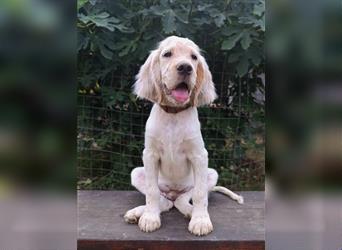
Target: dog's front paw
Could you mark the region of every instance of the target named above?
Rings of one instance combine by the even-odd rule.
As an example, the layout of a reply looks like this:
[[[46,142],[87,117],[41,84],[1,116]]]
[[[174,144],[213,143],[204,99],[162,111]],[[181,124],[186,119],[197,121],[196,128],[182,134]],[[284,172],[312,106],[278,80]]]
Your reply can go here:
[[[138,224],[140,229],[145,232],[152,232],[156,230],[161,227],[161,222],[160,217],[158,213],[146,212],[144,212],[142,216],[141,216],[139,220],[139,224]]]
[[[208,214],[203,214],[205,215],[193,215],[190,221],[188,229],[191,233],[195,235],[200,236],[206,235],[213,231],[213,227],[212,223]]]

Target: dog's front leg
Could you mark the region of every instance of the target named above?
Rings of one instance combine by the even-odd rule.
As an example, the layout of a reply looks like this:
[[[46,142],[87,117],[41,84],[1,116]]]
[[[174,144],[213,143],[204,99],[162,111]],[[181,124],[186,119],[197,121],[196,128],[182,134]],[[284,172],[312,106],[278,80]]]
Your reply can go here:
[[[146,194],[146,206],[144,211],[142,215],[139,220],[138,224],[140,229],[145,232],[151,232],[157,230],[161,226],[160,215],[160,209],[159,205],[160,193],[158,185],[158,181],[159,165],[158,167],[159,158],[158,154],[153,150],[146,148],[143,152],[143,162],[145,170]]]
[[[189,158],[193,169],[194,177],[194,186],[192,199],[193,201],[193,205],[192,216],[188,228],[190,232],[194,234],[199,236],[209,234],[213,230],[213,226],[209,216],[208,209],[208,191],[207,187],[208,171],[208,154],[205,148],[203,148],[196,150],[192,152]]]

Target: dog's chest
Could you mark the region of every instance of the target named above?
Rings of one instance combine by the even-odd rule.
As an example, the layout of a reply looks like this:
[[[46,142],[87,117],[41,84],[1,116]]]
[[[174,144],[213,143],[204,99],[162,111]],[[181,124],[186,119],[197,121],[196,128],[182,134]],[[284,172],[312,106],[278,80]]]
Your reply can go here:
[[[164,133],[162,133],[159,139],[160,141],[160,154],[163,161],[164,159],[165,163],[179,163],[179,161],[185,161],[186,159],[186,148],[184,142],[185,137],[186,133],[184,126],[178,122],[176,121],[171,121],[165,128]]]
[[[160,166],[160,170],[162,175],[171,179],[183,178],[189,174],[189,167],[187,161],[187,149],[184,142],[185,132],[183,126],[174,121],[165,126],[164,131],[160,136],[158,141],[159,141]]]
[[[198,119],[197,110],[193,108],[186,110],[175,115],[167,113],[156,105],[154,105],[146,125],[146,129],[145,134],[148,138],[146,143],[147,147],[152,147],[153,150],[158,153],[160,161],[160,170],[161,174],[169,179],[175,180],[186,177],[190,174],[190,168],[188,160],[189,153],[191,153],[191,145],[188,141],[201,136],[200,129],[200,125]]]

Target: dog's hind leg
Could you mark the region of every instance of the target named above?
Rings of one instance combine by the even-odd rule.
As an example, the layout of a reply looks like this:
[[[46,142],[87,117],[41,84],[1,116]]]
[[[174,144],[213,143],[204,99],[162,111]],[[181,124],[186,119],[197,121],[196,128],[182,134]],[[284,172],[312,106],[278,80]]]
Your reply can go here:
[[[174,205],[185,217],[190,218],[191,218],[192,211],[193,207],[190,203],[190,202],[192,195],[192,190],[194,189],[192,189],[185,193],[184,193],[177,197],[178,198],[174,201]]]
[[[141,205],[143,206],[139,206],[127,211],[124,216],[125,221],[129,223],[135,224],[138,223],[139,219],[142,215],[144,211],[145,207],[145,205]],[[160,203],[159,201],[160,211],[163,212],[168,211],[173,207],[173,203],[169,200],[164,197],[165,196],[160,196]]]
[[[175,200],[174,205],[185,217],[190,218],[191,218],[192,210],[193,206],[189,203],[192,197],[192,193],[193,189],[192,189],[187,192],[182,194]],[[208,188],[208,192],[210,192],[217,183],[218,175],[215,169],[208,168],[208,177],[207,182]]]
[[[131,174],[131,181],[133,186],[137,188],[141,193],[145,194],[145,172],[143,167],[138,167],[133,170]],[[145,208],[145,204],[132,209],[126,212],[124,216],[125,221],[129,223],[138,223],[139,219],[143,213]],[[164,212],[169,210],[173,207],[173,203],[169,200],[164,197],[164,196],[160,195],[159,207],[161,212]]]

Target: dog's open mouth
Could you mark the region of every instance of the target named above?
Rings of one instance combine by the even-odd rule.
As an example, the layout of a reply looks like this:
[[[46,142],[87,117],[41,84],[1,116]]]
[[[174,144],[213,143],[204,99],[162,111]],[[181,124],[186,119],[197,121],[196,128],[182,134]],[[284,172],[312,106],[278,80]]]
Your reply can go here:
[[[175,87],[171,92],[172,97],[178,102],[182,103],[186,101],[189,97],[189,92],[188,85],[184,82],[182,82]]]

